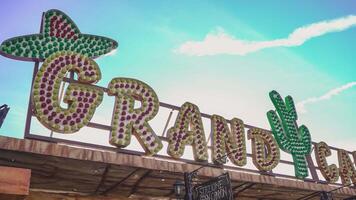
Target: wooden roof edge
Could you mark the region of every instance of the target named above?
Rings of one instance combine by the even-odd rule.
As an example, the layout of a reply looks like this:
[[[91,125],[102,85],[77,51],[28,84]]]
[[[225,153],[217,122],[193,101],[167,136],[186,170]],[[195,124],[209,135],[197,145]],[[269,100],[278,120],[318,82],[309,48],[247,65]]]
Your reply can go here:
[[[68,200],[78,199],[83,200],[99,200],[97,199],[104,200],[119,200],[117,199],[124,200],[167,200],[170,198],[159,197],[161,198],[155,197],[150,197],[137,195],[133,195],[130,199],[124,196],[116,196],[114,197],[110,196],[94,195],[89,193],[85,193],[66,191],[51,190],[35,189],[30,189],[29,199],[36,199],[57,200],[59,199]]]
[[[38,154],[73,159],[107,163],[110,164],[121,165],[133,167],[144,168],[154,170],[158,170],[183,173],[184,172],[190,172],[201,166],[198,165],[171,161],[145,156],[127,154],[97,149],[90,149],[59,144],[35,140],[13,138],[4,136],[0,136],[0,149],[20,152]],[[273,177],[273,176],[253,174],[231,170],[228,171],[232,180],[275,185],[283,187],[288,187],[306,190],[319,191],[330,191],[338,187],[335,186],[318,183],[300,181]],[[210,167],[206,167],[198,171],[198,176],[215,177],[228,170]],[[335,191],[335,193],[350,195],[356,195],[356,188],[346,187]]]

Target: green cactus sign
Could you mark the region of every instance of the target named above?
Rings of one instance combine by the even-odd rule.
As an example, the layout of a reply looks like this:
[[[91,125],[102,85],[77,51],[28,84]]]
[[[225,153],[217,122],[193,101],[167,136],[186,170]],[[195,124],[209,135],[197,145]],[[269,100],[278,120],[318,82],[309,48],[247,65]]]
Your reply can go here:
[[[280,148],[284,151],[291,154],[293,158],[296,178],[303,179],[308,176],[308,168],[306,162],[306,156],[311,153],[311,136],[308,129],[305,125],[297,126],[297,114],[294,102],[291,96],[287,96],[284,102],[279,93],[275,91],[271,91],[269,95],[277,111],[271,110],[267,112],[267,117],[271,127],[272,132],[278,143]]]

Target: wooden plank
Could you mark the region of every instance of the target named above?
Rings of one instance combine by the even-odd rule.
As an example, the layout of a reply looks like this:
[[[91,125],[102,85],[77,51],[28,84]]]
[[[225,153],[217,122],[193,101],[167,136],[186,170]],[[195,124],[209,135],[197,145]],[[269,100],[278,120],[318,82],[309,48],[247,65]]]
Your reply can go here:
[[[7,197],[9,199],[21,199],[24,195],[28,195],[29,193],[31,170],[18,168],[0,166],[0,194],[2,195],[0,199],[6,199],[3,197]]]
[[[2,194],[0,194],[0,199],[5,200],[24,200],[26,196],[16,195]]]

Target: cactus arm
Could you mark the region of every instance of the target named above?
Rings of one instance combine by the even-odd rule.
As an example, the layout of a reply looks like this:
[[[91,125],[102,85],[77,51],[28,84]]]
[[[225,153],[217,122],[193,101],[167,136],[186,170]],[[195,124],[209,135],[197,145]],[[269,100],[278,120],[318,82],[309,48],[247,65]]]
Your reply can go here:
[[[287,109],[284,103],[282,98],[279,93],[273,90],[269,94],[271,100],[276,109],[277,113],[278,113],[282,120],[282,123],[285,116],[286,113],[287,115]]]
[[[267,117],[272,130],[272,132],[276,139],[278,144],[282,150],[289,152],[291,151],[291,146],[290,141],[284,133],[283,126],[282,128],[282,123],[278,117],[275,111],[271,110],[267,112]]]
[[[289,111],[287,109],[286,105],[278,92],[273,90],[269,94],[271,100],[275,107],[281,122],[284,132],[288,140],[294,137],[293,132],[293,124],[290,123]]]
[[[293,120],[296,121],[298,119],[296,110],[294,102],[292,97],[291,96],[287,96],[285,99],[286,106],[289,113]]]
[[[303,126],[300,126],[298,131],[300,135],[303,145],[304,149],[303,147],[303,153],[306,154],[310,154],[311,150],[311,137],[310,133],[308,129],[305,125],[301,125]]]

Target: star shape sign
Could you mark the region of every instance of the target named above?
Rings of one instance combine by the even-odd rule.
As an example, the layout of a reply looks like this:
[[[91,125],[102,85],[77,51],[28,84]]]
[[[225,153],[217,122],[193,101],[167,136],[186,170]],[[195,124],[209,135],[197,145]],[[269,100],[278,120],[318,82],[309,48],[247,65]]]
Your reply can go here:
[[[64,13],[58,10],[52,9],[45,12],[42,19],[41,32],[40,34],[35,34],[16,37],[5,40],[0,46],[0,54],[13,59],[25,61],[35,61],[39,62],[43,61],[52,54],[59,51],[69,51],[82,54],[91,58],[95,58],[108,53],[118,47],[118,43],[116,41],[109,38],[94,35],[82,34],[72,20]]]

